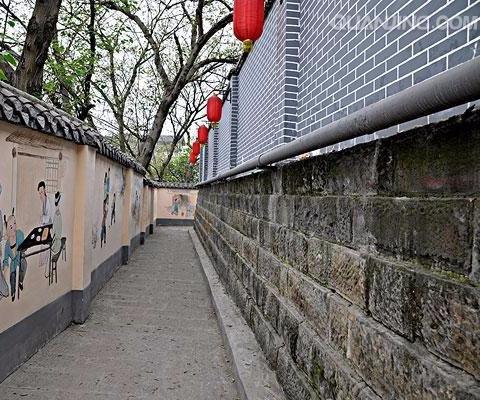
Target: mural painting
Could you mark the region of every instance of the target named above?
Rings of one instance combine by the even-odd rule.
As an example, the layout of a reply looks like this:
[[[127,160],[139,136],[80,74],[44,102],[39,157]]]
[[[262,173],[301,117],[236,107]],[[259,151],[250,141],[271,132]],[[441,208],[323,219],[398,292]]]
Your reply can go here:
[[[9,273],[9,287],[6,287],[6,291],[2,294],[7,298],[10,292],[12,302],[15,301],[16,295],[20,298],[20,291],[23,291],[27,265],[25,256],[20,247],[24,241],[24,234],[21,230],[17,229],[16,219],[14,215],[14,210],[12,210],[12,214],[5,220],[6,240],[2,265],[4,270],[2,275],[5,275],[7,269]],[[17,292],[17,271],[18,273],[18,295]]]
[[[171,215],[186,217],[192,217],[195,211],[195,207],[192,203],[188,194],[173,194],[172,197],[171,206],[168,207],[168,210]]]
[[[139,180],[137,181],[136,181],[133,193],[132,206],[132,216],[134,221],[137,226],[140,222],[140,216],[141,198],[141,194],[143,190],[143,181]]]
[[[125,173],[123,169],[113,172],[114,179],[112,179],[112,171],[110,167],[108,167],[103,178],[103,186],[102,205],[100,217],[101,225],[99,230],[98,226],[98,222],[93,224],[92,229],[92,237],[91,242],[94,249],[97,247],[98,242],[98,238],[100,238],[100,247],[103,248],[107,242],[107,228],[112,228],[116,223],[117,202],[119,197],[123,196],[125,188]]]
[[[61,208],[62,196],[60,190],[56,190],[53,196],[48,189],[60,189],[59,181],[62,176],[59,172],[62,155],[59,151],[57,158],[38,154],[32,148],[14,147],[12,151],[12,171],[14,171],[12,182],[12,192],[10,197],[11,209],[7,214],[0,210],[0,257],[1,261],[0,286],[0,299],[10,297],[12,302],[20,299],[24,290],[28,293],[28,264],[38,265],[43,271],[49,285],[58,282],[58,263],[60,259],[66,261],[66,249],[67,239],[63,234],[63,224]],[[34,181],[35,177],[27,171],[41,171],[42,166],[45,172],[45,180]],[[32,197],[36,191],[39,201],[39,211],[35,219],[35,212],[31,215],[32,206],[35,202]],[[11,136],[9,141],[15,142],[15,137]],[[4,188],[0,184],[0,197]],[[27,229],[23,229],[22,224],[27,225]],[[19,214],[23,222],[19,223]],[[20,170],[19,166],[27,168]],[[17,169],[22,171],[19,175]]]
[[[100,240],[100,244],[102,248],[106,242],[107,230],[106,228],[109,209],[109,205],[110,183],[110,175],[111,171],[109,167],[107,172],[105,172],[104,183],[104,191],[102,211],[102,222]]]

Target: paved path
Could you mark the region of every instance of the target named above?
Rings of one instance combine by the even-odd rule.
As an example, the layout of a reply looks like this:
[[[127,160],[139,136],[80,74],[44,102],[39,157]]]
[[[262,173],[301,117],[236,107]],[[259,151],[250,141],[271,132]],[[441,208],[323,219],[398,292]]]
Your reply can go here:
[[[73,325],[50,342],[18,370],[0,385],[0,399],[69,400],[103,399],[107,400],[138,399],[186,400],[221,399],[233,400],[238,398],[231,367],[227,358],[203,276],[187,230],[183,228],[162,228],[148,238],[145,245],[136,251],[128,265],[121,268],[100,293],[93,304],[91,316],[84,325]]]

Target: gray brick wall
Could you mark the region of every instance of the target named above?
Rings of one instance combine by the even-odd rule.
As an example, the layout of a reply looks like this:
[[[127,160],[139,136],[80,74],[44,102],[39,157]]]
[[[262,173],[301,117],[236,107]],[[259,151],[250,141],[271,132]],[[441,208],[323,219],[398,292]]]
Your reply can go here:
[[[256,42],[254,48],[245,63],[238,76],[239,85],[238,104],[238,163],[243,162],[257,155],[266,148],[270,148],[275,144],[276,134],[276,113],[278,108],[277,87],[276,83],[277,73],[275,51],[277,44],[277,33],[276,14],[280,8],[280,2],[276,1],[265,25],[263,34],[260,40]]]
[[[199,169],[200,174],[199,178],[201,182],[202,181],[206,180],[208,176],[208,144],[202,146],[199,163],[200,163],[200,171]]]
[[[211,178],[217,175],[218,167],[218,129],[210,129],[208,140],[208,145],[206,148],[208,161],[207,176],[206,178]]]
[[[238,76],[238,112],[231,115],[238,118],[238,147],[231,151],[231,165],[236,165],[272,148],[315,130],[347,115],[480,55],[480,0],[346,0],[330,1],[308,0],[276,0],[266,21],[263,35],[246,61]],[[324,149],[319,152],[326,152],[394,134],[416,125],[437,121],[465,110],[466,105]],[[223,139],[220,146],[224,155],[223,146],[227,145]],[[222,158],[222,167],[227,164]]]
[[[298,107],[298,131],[301,136],[340,118],[468,60],[480,54],[478,32],[473,17],[480,15],[480,2],[470,0],[396,0],[390,1],[370,0],[323,2],[315,0],[304,0],[301,5],[300,16],[300,69]],[[358,25],[359,29],[334,29],[332,22],[338,16],[350,16]],[[472,23],[459,28],[458,22],[465,17],[471,18]],[[337,22],[337,28],[341,25],[342,20]]]
[[[228,99],[224,104],[222,111],[222,118],[219,124],[218,129],[219,136],[218,141],[218,173],[220,173],[230,169],[231,126],[231,103]]]

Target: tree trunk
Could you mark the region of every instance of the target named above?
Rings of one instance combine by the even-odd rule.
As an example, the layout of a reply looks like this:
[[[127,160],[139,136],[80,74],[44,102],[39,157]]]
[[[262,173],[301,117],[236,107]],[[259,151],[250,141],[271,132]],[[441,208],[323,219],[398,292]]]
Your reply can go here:
[[[91,102],[91,91],[93,72],[94,74],[96,51],[96,45],[95,22],[96,15],[95,0],[89,0],[90,10],[90,15],[88,31],[89,39],[90,53],[89,68],[84,80],[83,88],[84,90],[84,100],[80,107],[78,114],[78,118],[83,121],[84,121],[90,117],[90,111],[94,106]]]
[[[25,42],[19,63],[15,72],[14,82],[14,86],[33,95],[40,96],[42,89],[44,66],[47,58],[50,45],[55,35],[58,18],[61,4],[61,0],[36,0],[32,16],[28,24]]]
[[[158,178],[161,182],[162,181],[167,168],[172,158],[178,142],[178,139],[177,141],[173,141],[170,147],[168,155],[165,161],[163,162],[162,163],[161,168],[158,174]]]
[[[145,140],[141,145],[137,161],[147,170],[150,165],[155,149],[157,143],[161,134],[164,125],[168,116],[168,110],[170,109],[170,105],[166,105],[162,102],[157,111],[151,128]]]

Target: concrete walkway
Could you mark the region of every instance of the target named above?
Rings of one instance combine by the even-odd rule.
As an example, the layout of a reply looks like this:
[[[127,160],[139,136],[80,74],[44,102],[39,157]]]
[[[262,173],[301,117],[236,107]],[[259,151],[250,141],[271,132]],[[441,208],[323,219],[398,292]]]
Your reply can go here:
[[[232,370],[223,345],[205,282],[188,231],[184,228],[162,228],[147,239],[146,244],[135,253],[127,266],[122,267],[100,293],[93,304],[91,316],[84,325],[73,325],[50,342],[18,370],[0,384],[0,399],[33,399],[37,400],[142,399],[182,400],[223,399],[233,400],[238,398]]]

